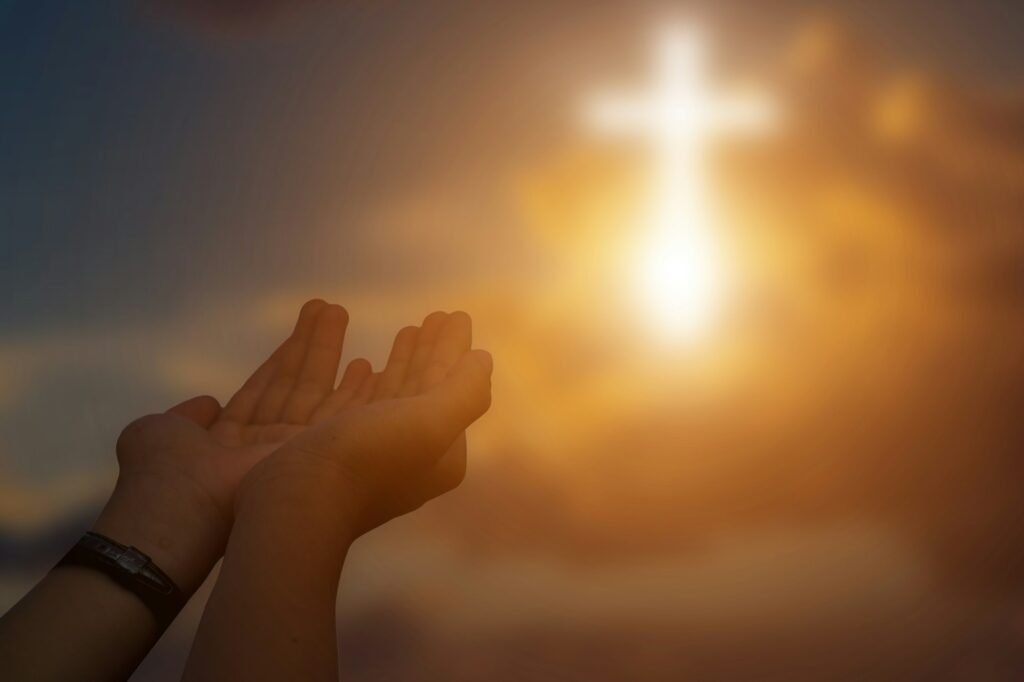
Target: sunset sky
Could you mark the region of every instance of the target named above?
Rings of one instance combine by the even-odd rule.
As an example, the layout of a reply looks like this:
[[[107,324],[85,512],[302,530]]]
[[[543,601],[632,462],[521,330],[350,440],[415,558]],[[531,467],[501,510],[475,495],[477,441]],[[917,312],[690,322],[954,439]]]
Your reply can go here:
[[[0,0],[0,454],[0,610],[15,602],[92,520],[117,475],[112,444],[129,420],[202,392],[225,399],[286,332],[301,302],[315,295],[339,302],[352,314],[345,354],[383,361],[392,332],[438,308],[472,313],[477,342],[496,356],[494,408],[470,434],[470,476],[459,491],[359,541],[345,576],[338,605],[343,671],[352,680],[815,680],[876,679],[1013,680],[1024,667],[1024,244],[1024,11],[1005,2],[661,3],[619,2],[97,2]],[[638,241],[651,165],[643,146],[588,134],[581,122],[582,103],[595,88],[639,88],[649,74],[652,28],[678,18],[700,24],[710,36],[713,83],[764,87],[784,106],[785,124],[770,136],[716,142],[705,159],[714,224],[732,280],[722,316],[699,343],[666,342],[633,295],[624,254]],[[177,680],[203,604],[192,603],[135,679]]]

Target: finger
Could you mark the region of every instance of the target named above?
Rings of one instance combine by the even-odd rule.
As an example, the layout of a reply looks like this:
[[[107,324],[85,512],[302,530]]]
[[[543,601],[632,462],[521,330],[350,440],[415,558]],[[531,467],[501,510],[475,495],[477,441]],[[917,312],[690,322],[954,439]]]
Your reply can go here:
[[[364,383],[372,375],[372,367],[367,360],[360,358],[350,362],[345,371],[338,388],[325,398],[314,411],[310,419],[310,424],[316,424],[338,413],[351,403]]]
[[[376,383],[375,389],[371,399],[374,401],[388,399],[395,397],[402,384],[414,351],[419,333],[419,328],[410,326],[399,331],[395,338],[387,364]]]
[[[306,350],[302,368],[284,406],[282,413],[284,422],[295,424],[306,424],[319,404],[331,393],[334,386],[343,346],[344,337],[348,322],[348,314],[340,305],[329,305],[320,312]]]
[[[412,417],[414,429],[430,448],[440,455],[447,451],[466,429],[489,409],[491,402],[491,376],[493,369],[493,360],[488,352],[480,350],[474,350],[464,354],[442,383],[433,389],[407,401],[415,412]]]
[[[316,310],[323,302],[314,300],[306,303],[302,309],[292,333],[250,377],[234,396],[229,401],[222,412],[219,421],[228,421],[246,425],[251,422],[259,404],[276,373],[277,368],[284,353],[294,345],[293,339],[298,335],[303,334],[306,327],[311,327],[315,319]]]
[[[381,373],[370,373],[348,403],[349,406],[356,405],[364,405],[368,403],[372,400],[376,386],[380,379]]]
[[[303,307],[292,335],[283,345],[270,382],[260,397],[252,417],[252,423],[268,424],[279,421],[283,408],[296,380],[303,363],[308,345],[320,313],[327,305],[324,301],[316,299],[306,303]]]
[[[463,355],[470,350],[472,342],[472,321],[468,314],[458,311],[449,316],[433,349],[432,355],[429,363],[422,373],[418,387],[419,392],[429,390],[440,384]]]
[[[168,413],[176,414],[186,418],[205,428],[209,428],[217,419],[221,411],[221,406],[215,398],[206,395],[191,398],[168,409]]]
[[[245,424],[251,420],[255,408],[274,374],[277,363],[283,343],[246,381],[230,400],[222,411],[218,421]]]
[[[371,363],[367,360],[363,358],[356,358],[349,363],[343,376],[338,388],[341,390],[349,390],[356,392],[373,372]]]
[[[358,475],[379,476],[384,469],[399,474],[435,464],[452,446],[469,425],[483,414],[490,407],[490,381],[492,362],[490,355],[483,351],[472,351],[465,354],[443,383],[433,390],[415,397],[381,402],[339,415],[310,431],[311,439],[309,447],[326,452],[349,452],[351,469]],[[344,445],[347,439],[352,450]]]
[[[443,312],[433,312],[425,318],[418,336],[415,349],[409,364],[401,387],[398,392],[398,397],[406,397],[414,395],[418,392],[419,378],[428,365],[434,351],[435,343],[449,316]]]

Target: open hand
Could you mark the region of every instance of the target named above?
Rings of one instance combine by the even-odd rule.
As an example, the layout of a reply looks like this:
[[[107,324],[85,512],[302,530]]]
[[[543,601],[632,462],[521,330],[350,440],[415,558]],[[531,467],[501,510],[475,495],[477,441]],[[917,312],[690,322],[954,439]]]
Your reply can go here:
[[[464,478],[466,463],[465,429],[489,408],[492,359],[485,351],[471,351],[471,321],[465,313],[432,313],[419,328],[409,326],[398,333],[384,372],[343,383],[313,415],[314,426],[295,436],[253,469],[244,483],[237,503],[240,508],[265,507],[277,503],[340,511],[347,533],[353,538],[394,517],[417,508],[425,502],[456,487]]]
[[[238,484],[253,465],[310,424],[315,411],[333,391],[348,319],[345,309],[314,299],[303,306],[293,332],[244,384],[223,409],[213,397],[201,396],[181,403],[165,413],[146,416],[135,421],[122,432],[117,448],[120,471],[115,492],[94,528],[125,544],[134,544],[147,553],[185,589],[196,588],[222,553],[231,524],[233,500]],[[360,381],[372,372],[365,359],[351,362],[342,384]]]
[[[376,375],[365,359],[350,361],[339,385],[334,387],[349,316],[342,307],[314,299],[303,306],[292,334],[245,383],[223,409],[213,397],[201,396],[181,403],[165,413],[146,416],[127,426],[117,444],[120,473],[116,490],[94,529],[146,551],[185,589],[196,588],[220,556],[230,530],[237,488],[254,465],[312,426],[335,420],[339,415],[389,401],[420,395],[439,385],[471,346],[471,322],[465,313],[432,313],[420,327],[407,327],[397,334],[386,368]],[[364,532],[457,486],[465,473],[465,438],[461,431],[442,455],[381,487],[361,515],[358,532]]]

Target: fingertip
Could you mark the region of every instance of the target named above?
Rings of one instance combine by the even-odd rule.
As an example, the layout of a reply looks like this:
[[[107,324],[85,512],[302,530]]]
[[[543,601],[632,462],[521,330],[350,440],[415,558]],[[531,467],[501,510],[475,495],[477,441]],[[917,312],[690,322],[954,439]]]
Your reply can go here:
[[[300,309],[300,316],[310,314],[317,311],[322,307],[327,305],[325,300],[318,298],[314,298],[306,301]]]
[[[354,391],[358,390],[372,374],[372,366],[370,362],[363,358],[356,358],[349,362],[340,381],[339,388],[350,389]]]
[[[449,322],[455,329],[464,330],[467,336],[471,336],[472,324],[472,319],[469,314],[460,310],[452,312],[449,316]]]
[[[170,408],[167,412],[186,418],[205,428],[212,424],[221,413],[222,407],[217,399],[209,395],[200,395],[184,401]]]
[[[401,328],[395,337],[392,348],[392,356],[396,356],[396,359],[411,354],[421,329],[417,326],[411,325]]]
[[[422,328],[426,328],[435,326],[439,326],[445,321],[448,316],[448,314],[442,311],[434,311],[425,317],[422,324]]]
[[[469,314],[462,310],[458,310],[450,314],[449,320],[449,324],[456,338],[460,339],[460,344],[464,350],[468,350],[472,345],[472,319]]]
[[[306,332],[302,331],[311,329],[322,308],[327,305],[325,301],[319,298],[315,298],[307,301],[301,308],[298,316],[293,334],[297,334],[301,335]]]
[[[221,409],[221,405],[218,399],[208,394],[202,394],[192,399],[190,402],[195,402],[209,409]]]
[[[493,356],[486,350],[477,349],[470,351],[470,354],[473,358],[485,372],[489,377],[493,372],[494,363],[493,360]]]
[[[326,319],[327,322],[338,325],[345,325],[348,321],[348,314],[345,308],[338,304],[326,304],[326,308],[321,313],[321,319]]]
[[[372,373],[372,364],[365,358],[357,358],[350,361],[348,367],[349,370],[370,373]]]

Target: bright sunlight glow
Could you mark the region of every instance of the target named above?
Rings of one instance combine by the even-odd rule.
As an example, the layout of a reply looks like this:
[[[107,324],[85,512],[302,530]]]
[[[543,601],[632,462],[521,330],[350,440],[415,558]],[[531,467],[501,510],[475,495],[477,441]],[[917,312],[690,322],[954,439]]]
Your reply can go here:
[[[704,44],[701,34],[691,29],[667,27],[661,31],[655,44],[656,73],[648,91],[629,97],[614,95],[595,98],[588,109],[588,122],[599,132],[640,136],[649,144],[656,164],[651,213],[636,268],[643,308],[649,309],[661,330],[674,338],[692,339],[709,329],[723,297],[722,269],[714,242],[712,225],[706,212],[701,167],[704,148],[713,137],[727,131],[761,131],[771,126],[776,116],[772,105],[761,97],[733,95],[724,98],[713,93],[705,79]]]
[[[693,339],[705,332],[714,318],[720,297],[720,275],[717,258],[707,241],[699,239],[693,232],[684,235],[668,234],[652,241],[640,251],[636,264],[639,295],[644,307],[658,323],[659,329],[672,339]]]

